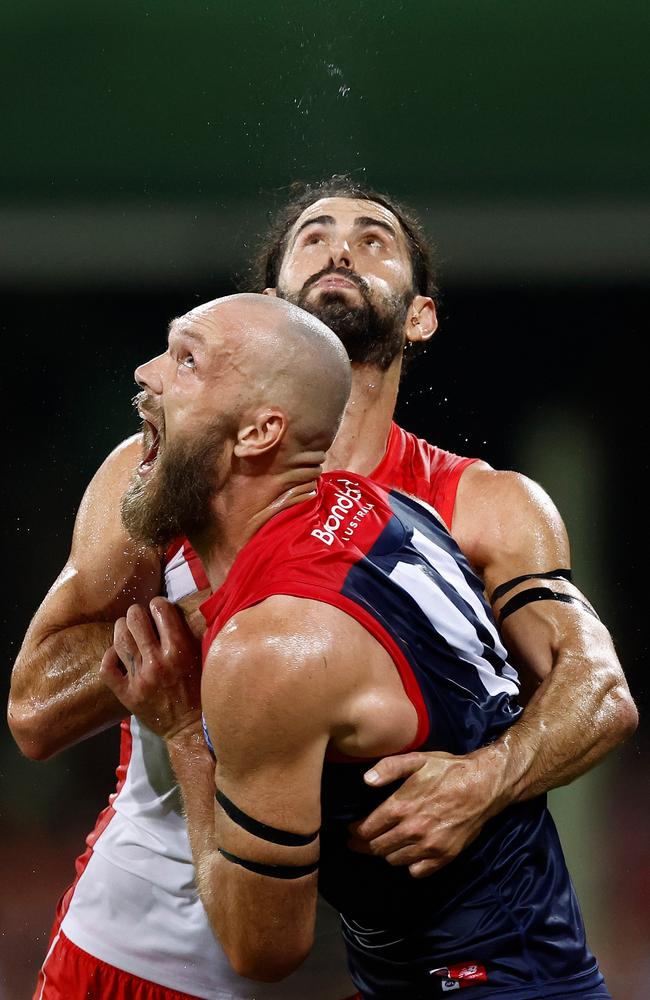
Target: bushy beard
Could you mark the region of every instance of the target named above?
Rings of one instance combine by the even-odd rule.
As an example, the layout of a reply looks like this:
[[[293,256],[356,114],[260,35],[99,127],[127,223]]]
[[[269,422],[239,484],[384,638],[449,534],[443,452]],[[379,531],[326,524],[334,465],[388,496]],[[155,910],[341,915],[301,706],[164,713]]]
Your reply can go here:
[[[134,540],[150,546],[165,547],[178,537],[196,537],[204,534],[210,526],[213,517],[211,502],[221,485],[219,460],[228,436],[229,421],[221,417],[200,438],[177,442],[166,446],[156,459],[156,467],[148,477],[142,477],[136,472],[121,501],[121,514],[123,525]]]
[[[404,325],[413,297],[412,290],[386,299],[381,310],[371,300],[367,282],[360,276],[343,268],[333,268],[329,267],[311,276],[297,293],[287,293],[278,286],[277,295],[304,309],[321,320],[339,337],[352,363],[372,365],[382,371],[387,370],[396,356],[404,349]],[[316,300],[308,301],[308,295],[313,285],[325,275],[340,275],[355,284],[362,297],[361,305],[350,307],[344,294],[332,289],[322,291]]]

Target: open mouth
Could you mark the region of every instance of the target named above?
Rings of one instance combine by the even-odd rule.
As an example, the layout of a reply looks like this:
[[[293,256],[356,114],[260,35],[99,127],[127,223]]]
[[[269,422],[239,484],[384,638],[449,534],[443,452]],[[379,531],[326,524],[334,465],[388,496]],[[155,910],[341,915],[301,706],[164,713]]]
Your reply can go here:
[[[141,414],[143,421],[143,458],[138,468],[138,473],[142,476],[150,472],[154,465],[158,454],[161,440],[159,432],[155,425],[148,420]]]

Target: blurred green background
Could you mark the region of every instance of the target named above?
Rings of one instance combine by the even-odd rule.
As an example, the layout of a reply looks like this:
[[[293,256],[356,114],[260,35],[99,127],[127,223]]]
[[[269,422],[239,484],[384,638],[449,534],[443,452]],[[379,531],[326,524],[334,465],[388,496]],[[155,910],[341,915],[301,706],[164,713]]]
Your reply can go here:
[[[8,674],[30,616],[66,558],[74,516],[85,485],[108,450],[137,426],[129,406],[134,365],[163,348],[167,321],[200,301],[234,290],[261,233],[292,182],[344,171],[411,204],[438,247],[443,291],[440,332],[403,387],[398,413],[402,424],[444,447],[526,472],[550,491],[570,529],[576,578],[612,630],[643,718],[638,735],[591,774],[551,798],[597,955],[615,1000],[646,1000],[650,966],[650,798],[645,629],[647,421],[646,343],[650,308],[650,153],[649,92],[650,10],[647,3],[561,2],[333,0],[329,3],[94,2],[5,1],[0,12],[0,271],[4,416],[8,442],[3,545],[6,587],[2,627]],[[72,862],[110,790],[118,735],[107,733],[44,764],[24,761],[4,728],[0,746],[0,816],[5,875],[0,917],[0,999],[23,1000],[30,995],[59,893],[72,878]]]

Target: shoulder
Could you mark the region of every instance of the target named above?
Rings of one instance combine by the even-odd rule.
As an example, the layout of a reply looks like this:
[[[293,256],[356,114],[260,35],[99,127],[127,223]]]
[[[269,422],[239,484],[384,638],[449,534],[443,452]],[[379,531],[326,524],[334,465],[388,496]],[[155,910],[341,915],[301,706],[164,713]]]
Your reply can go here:
[[[523,573],[569,565],[569,546],[564,523],[555,503],[540,484],[521,473],[509,470],[496,470],[481,460],[463,470],[458,488],[452,533],[467,557],[478,571],[487,574],[494,565],[503,566],[503,572]],[[555,561],[555,566],[546,565]]]
[[[103,461],[92,478],[89,489],[111,491],[111,487],[123,491],[141,458],[142,446],[142,436],[138,433],[120,442],[108,455]]]
[[[335,608],[317,601],[281,595],[275,595],[237,613],[229,619],[214,637],[205,653],[202,698],[221,705],[245,704],[251,718],[275,705],[281,706],[283,711],[303,717],[310,714],[320,719],[326,706],[330,722],[333,705],[341,706],[341,699],[354,682],[348,665],[355,644],[346,642],[347,616]]]
[[[128,486],[141,454],[141,435],[135,435],[119,443],[104,460],[94,475],[86,489],[79,508],[75,528],[76,536],[85,531],[90,539],[97,531],[99,538],[125,534],[121,525],[120,510],[121,498]]]
[[[460,511],[461,515],[473,512],[480,513],[482,508],[489,509],[501,504],[505,505],[503,512],[509,516],[515,513],[523,514],[527,509],[552,519],[558,516],[557,508],[545,489],[538,483],[522,473],[510,470],[498,470],[493,468],[486,462],[479,460],[474,462],[463,471],[458,490],[458,502],[468,509]]]

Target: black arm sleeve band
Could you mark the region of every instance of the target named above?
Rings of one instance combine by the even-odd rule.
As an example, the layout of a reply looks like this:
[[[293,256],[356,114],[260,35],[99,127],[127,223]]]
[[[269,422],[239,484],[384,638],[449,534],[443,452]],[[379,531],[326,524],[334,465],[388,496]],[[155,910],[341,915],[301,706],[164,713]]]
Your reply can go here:
[[[288,866],[267,864],[241,858],[224,850],[219,847],[219,853],[229,862],[240,866],[255,873],[265,876],[284,879],[297,879],[312,873],[318,869],[319,865],[318,860],[311,864],[302,866]]]
[[[511,614],[529,603],[542,600],[552,600],[567,603],[573,603],[581,606],[596,618],[598,617],[594,610],[585,602],[572,595],[554,591],[549,588],[541,587],[539,588],[530,588],[517,594],[507,602],[502,609],[499,618],[500,625]]]
[[[294,847],[306,846],[316,840],[319,835],[320,830],[308,835],[304,835],[282,830],[260,822],[239,809],[224,793],[217,789],[215,793],[216,800],[230,818],[238,825],[250,833],[259,838],[278,845]]]
[[[571,569],[559,568],[548,572],[522,575],[505,582],[496,587],[491,596],[490,601],[493,603],[520,583],[534,579],[565,579],[570,582],[572,578]]]

